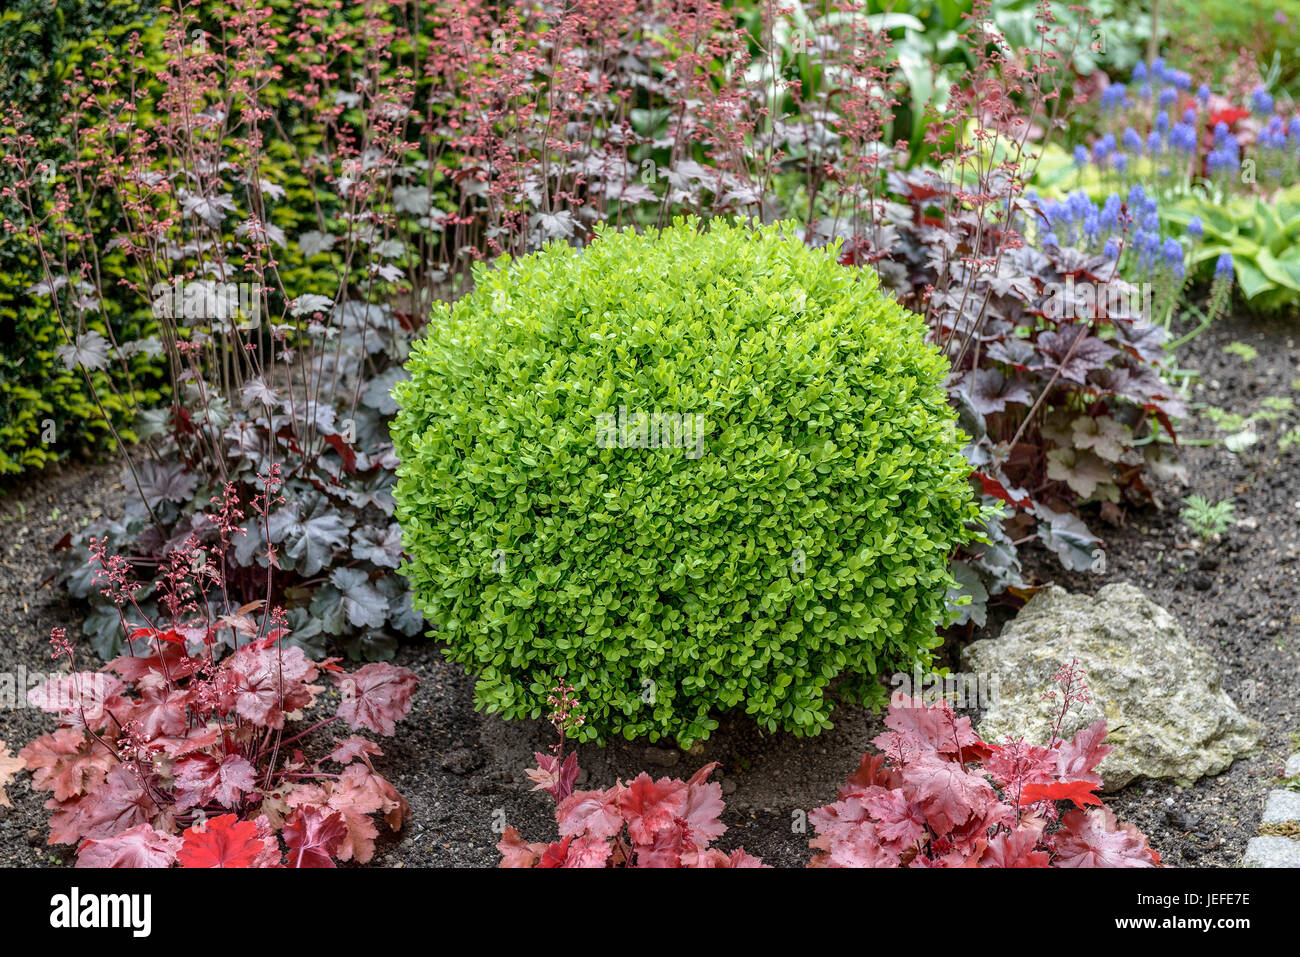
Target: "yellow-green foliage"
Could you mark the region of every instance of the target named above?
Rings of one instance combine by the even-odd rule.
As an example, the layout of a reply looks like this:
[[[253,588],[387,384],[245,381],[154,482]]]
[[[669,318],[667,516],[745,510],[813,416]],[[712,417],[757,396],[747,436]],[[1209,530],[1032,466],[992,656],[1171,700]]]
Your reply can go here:
[[[881,701],[880,676],[911,667],[935,646],[949,586],[948,561],[975,512],[959,435],[943,386],[948,363],[925,340],[924,322],[879,291],[874,271],[842,268],[830,251],[806,247],[792,224],[758,230],[715,223],[706,231],[680,219],[671,229],[641,235],[604,229],[584,252],[563,244],[476,274],[476,290],[451,306],[439,304],[394,393],[401,408],[391,428],[400,461],[396,494],[415,606],[440,628],[449,655],[476,675],[479,705],[512,719],[542,714],[550,687],[563,677],[576,688],[588,720],[583,735],[668,736],[685,745],[708,736],[718,712],[741,708],[765,729],[812,735],[830,726],[832,683],[846,697]],[[644,431],[628,421],[637,413],[656,416]]]

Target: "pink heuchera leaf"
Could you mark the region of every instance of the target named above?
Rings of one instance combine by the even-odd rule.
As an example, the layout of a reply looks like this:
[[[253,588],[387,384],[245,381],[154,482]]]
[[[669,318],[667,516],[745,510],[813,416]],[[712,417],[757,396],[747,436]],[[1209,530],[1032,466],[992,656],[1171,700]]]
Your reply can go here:
[[[686,829],[685,839],[688,843],[700,846],[708,845],[726,830],[726,825],[721,822],[720,816],[725,808],[720,784],[706,780],[720,764],[713,762],[703,767],[687,781],[686,802],[679,816]]]
[[[866,758],[840,793],[840,800],[810,813],[817,835],[808,843],[819,852],[808,865],[814,867],[954,867],[1149,866],[1160,859],[1132,824],[1119,826],[1094,792],[1100,783],[1093,769],[1110,749],[1103,743],[1105,728],[1101,721],[1078,733],[1071,742],[1044,748],[1020,740],[987,746],[942,702],[927,716],[894,707],[886,723],[894,730],[875,739],[886,754]],[[1059,817],[1057,802],[1068,800],[1080,807],[1096,805],[1090,812],[1070,811],[1058,832],[1048,833],[1045,826]]]
[[[78,847],[76,868],[168,868],[173,864],[183,843],[181,839],[158,831],[149,824],[143,822],[113,837],[87,840]]]
[[[1029,868],[1050,866],[1050,853],[1037,849],[1042,836],[1044,822],[1040,819],[1032,819],[1011,831],[1000,831],[989,839],[986,849],[980,859],[980,866],[1003,868]]]
[[[682,853],[682,866],[693,868],[771,868],[758,858],[745,852],[742,847],[728,854],[718,849],[707,849],[698,846]]]
[[[833,833],[821,834],[809,841],[811,847],[824,851],[810,862],[810,867],[853,868],[890,868],[900,866],[900,855],[890,849],[876,836],[874,823],[867,819],[862,819],[853,826]]]
[[[609,840],[586,834],[572,839],[563,866],[570,868],[605,868],[611,853],[611,846]]]
[[[659,829],[654,835],[654,840],[650,844],[640,843],[636,844],[636,867],[641,868],[682,868],[683,855],[695,847],[685,840],[684,830],[676,821]]]
[[[243,646],[222,664],[228,675],[228,685],[222,703],[223,710],[232,710],[260,727],[283,730],[286,714],[306,707],[314,701],[314,692],[307,686],[318,674],[317,666],[307,658],[300,647],[268,648],[255,643]]]
[[[1101,776],[1093,770],[1114,748],[1104,743],[1107,732],[1107,727],[1104,719],[1100,719],[1091,725],[1077,732],[1071,741],[1060,744],[1057,774],[1062,781],[1084,781],[1098,787],[1102,784]]]
[[[97,839],[115,836],[139,824],[150,822],[157,810],[153,802],[143,789],[136,773],[125,765],[118,765],[106,775],[102,785],[78,801],[75,825],[80,837]]]
[[[946,701],[940,701],[934,706],[925,706],[919,697],[892,704],[885,720],[885,725],[895,733],[879,735],[873,743],[888,754],[906,753],[930,750],[968,762],[984,760],[992,749],[974,732],[969,717],[957,717]]]
[[[687,800],[687,787],[683,782],[665,777],[654,782],[647,773],[643,772],[619,795],[619,806],[627,822],[629,835],[635,844],[653,844],[656,834],[665,829],[673,826],[675,818],[682,812]]]
[[[907,847],[922,839],[925,835],[926,819],[920,805],[910,799],[900,790],[889,790],[881,788],[872,788],[864,792],[862,799],[866,809],[876,819],[875,832],[891,849],[900,853]]]
[[[525,770],[527,777],[534,782],[533,791],[543,790],[551,794],[558,805],[571,795],[573,786],[578,775],[578,767],[576,761],[576,753],[572,753],[566,757],[562,764],[557,757],[535,752],[534,757],[538,763],[537,768]]]
[[[23,770],[25,766],[25,762],[23,758],[13,755],[4,741],[0,741],[0,807],[12,807],[6,788],[18,771]]]
[[[1017,740],[1001,745],[991,745],[992,753],[983,765],[997,784],[1010,790],[1013,796],[1027,783],[1050,783],[1054,778],[1058,754],[1055,750],[1031,744],[1022,740]]]
[[[242,794],[255,790],[257,785],[255,768],[239,754],[226,755],[220,762],[215,755],[200,753],[181,758],[174,766],[175,784],[177,789],[176,809],[180,811],[214,802],[224,807],[233,808]]]
[[[1153,866],[1158,860],[1144,838],[1132,824],[1119,825],[1112,811],[1104,806],[1083,811],[1072,811],[1062,817],[1060,830],[1054,835],[1054,844],[1057,855],[1056,866],[1076,868],[1109,867],[1133,868]]]
[[[931,828],[941,837],[973,819],[985,817],[999,800],[997,794],[984,777],[966,770],[959,764],[942,760],[932,755],[922,755],[911,760],[903,770],[904,781],[914,790],[913,798],[920,806]]]
[[[75,729],[61,729],[49,734],[44,735],[20,750],[19,754],[28,770],[33,772],[32,789],[39,791],[52,790],[56,801],[65,801],[98,788],[109,771],[116,763],[108,753],[86,733]]]
[[[525,843],[514,828],[509,828],[497,846],[502,855],[501,867],[607,867],[630,866],[653,868],[708,867],[764,867],[758,859],[739,851],[728,855],[707,845],[726,828],[719,819],[723,808],[720,786],[705,779],[719,766],[715,762],[702,768],[687,781],[665,778],[654,781],[643,772],[628,787],[618,783],[607,789],[574,792],[557,803],[556,821],[562,840],[548,845]],[[543,790],[558,775],[557,758],[536,754],[541,767],[530,774]],[[576,758],[571,753],[561,766],[577,776]],[[610,840],[620,836],[625,826],[632,846]]]
[[[286,865],[293,868],[332,868],[336,866],[333,858],[334,854],[347,837],[347,827],[342,815],[337,812],[329,812],[316,806],[304,806],[296,809],[286,821],[283,830],[284,840],[289,849]]]
[[[381,756],[383,753],[379,746],[365,738],[357,735],[353,735],[342,741],[335,737],[336,749],[329,754],[329,759],[341,765],[346,765],[366,755]]]
[[[188,706],[194,694],[187,690],[169,690],[164,686],[145,690],[130,710],[128,719],[145,740],[151,741],[162,736],[174,737],[184,734],[189,726]]]
[[[47,713],[60,715],[60,724],[79,729],[100,730],[112,721],[107,709],[111,707],[124,709],[126,703],[120,696],[126,685],[115,676],[94,672],[79,672],[71,674],[54,676],[27,692],[27,702]]]
[[[502,855],[502,859],[498,866],[502,868],[529,868],[535,866],[548,846],[540,843],[528,843],[523,841],[515,827],[507,826],[501,840],[496,846]]]
[[[344,696],[336,714],[354,731],[365,728],[382,735],[392,735],[395,730],[395,723],[405,717],[411,708],[411,697],[418,682],[417,676],[410,670],[381,662],[367,664],[352,675],[335,675],[335,680]]]
[[[617,784],[606,790],[575,792],[559,804],[556,815],[560,836],[585,834],[600,839],[611,838],[620,833],[625,823],[619,805],[619,796],[623,789]]]

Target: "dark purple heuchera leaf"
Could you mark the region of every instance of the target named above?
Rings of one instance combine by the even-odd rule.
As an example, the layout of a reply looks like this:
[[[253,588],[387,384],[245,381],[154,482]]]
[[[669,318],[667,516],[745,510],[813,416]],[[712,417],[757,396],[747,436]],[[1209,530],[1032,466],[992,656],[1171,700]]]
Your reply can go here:
[[[1115,321],[1113,325],[1118,343],[1135,358],[1150,363],[1158,363],[1167,357],[1164,347],[1167,335],[1163,327],[1147,322],[1135,322]]]
[[[1004,411],[1009,403],[1029,406],[1033,401],[1033,397],[1025,384],[1014,378],[1008,378],[997,368],[983,368],[975,370],[964,378],[963,385],[966,389],[971,405],[983,415]]]
[[[1103,256],[1086,253],[1071,247],[1065,247],[1058,250],[1055,257],[1057,271],[1062,277],[1069,275],[1094,279],[1108,278],[1111,270],[1110,260]]]
[[[1040,367],[1043,363],[1037,350],[1031,341],[1017,337],[1007,337],[989,345],[987,351],[988,357],[1004,363],[1020,371],[1026,371]]]
[[[1061,378],[1081,385],[1085,385],[1089,371],[1102,368],[1117,354],[1116,350],[1095,336],[1090,335],[1086,326],[1078,325],[1068,325],[1055,330],[1041,333],[1036,341],[1039,350],[1052,359],[1059,368]]]
[[[182,462],[161,463],[150,459],[145,459],[135,468],[139,479],[141,492],[151,508],[156,508],[162,501],[179,502],[187,501],[193,494],[198,485],[198,477],[187,472]],[[127,488],[133,487],[134,482],[127,482]]]

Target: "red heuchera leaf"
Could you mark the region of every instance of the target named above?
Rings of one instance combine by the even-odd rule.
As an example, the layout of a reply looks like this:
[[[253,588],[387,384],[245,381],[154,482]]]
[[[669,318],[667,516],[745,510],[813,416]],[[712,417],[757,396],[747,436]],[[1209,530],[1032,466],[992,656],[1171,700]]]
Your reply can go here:
[[[183,844],[177,857],[182,868],[256,868],[264,858],[268,849],[267,836],[257,822],[239,820],[234,814],[226,814],[189,828],[182,834]],[[274,854],[278,862],[278,849]]]
[[[32,788],[37,791],[53,790],[55,800],[62,802],[98,788],[108,772],[117,762],[88,734],[75,729],[61,729],[37,739],[18,752],[29,771],[33,772]]]
[[[366,728],[382,735],[392,735],[395,730],[395,723],[405,717],[411,708],[411,697],[418,682],[416,675],[407,669],[380,662],[367,664],[352,675],[343,674],[333,676],[344,696],[336,714],[354,731]]]
[[[973,476],[980,481],[983,494],[995,497],[1015,507],[1027,509],[1032,505],[1032,500],[1022,493],[1019,497],[1005,487],[1002,481],[981,471],[974,471]],[[1022,491],[1016,488],[1017,493]]]
[[[158,654],[146,657],[123,655],[110,661],[106,667],[114,671],[129,683],[138,684],[151,676],[155,676],[173,681],[188,677],[198,670],[203,664],[202,660],[190,657],[182,649],[169,645],[164,645]]]
[[[1211,129],[1222,121],[1230,127],[1238,121],[1250,116],[1250,110],[1240,107],[1229,106],[1211,114],[1207,126]]]
[[[1112,811],[1104,806],[1083,811],[1073,811],[1063,816],[1060,829],[1054,836],[1054,844],[1057,856],[1056,866],[1078,868],[1105,867],[1149,867],[1158,863],[1159,858],[1148,846],[1146,840],[1132,823],[1119,826]]]
[[[550,844],[544,850],[537,865],[541,868],[555,868],[564,867],[567,859],[570,844],[573,840],[573,836],[566,836],[561,841]]]
[[[674,820],[684,808],[687,800],[687,789],[683,782],[665,777],[655,782],[643,771],[619,796],[619,806],[627,822],[629,835],[635,844],[653,844],[656,834],[674,825]]]
[[[181,839],[158,831],[145,822],[123,832],[114,837],[87,840],[78,847],[77,868],[168,868],[174,863],[182,843]]]
[[[1084,781],[1061,781],[1048,784],[1027,783],[1022,789],[1019,804],[1027,805],[1042,801],[1071,800],[1079,810],[1090,805],[1101,806],[1103,802],[1093,791],[1097,785]]]
[[[290,807],[314,807],[326,812],[333,811],[340,815],[346,828],[346,834],[333,852],[333,856],[342,861],[355,860],[359,863],[368,863],[373,857],[378,832],[370,815],[383,812],[394,831],[400,829],[408,808],[391,784],[364,764],[351,764],[334,780],[297,788],[286,799]]]
[[[551,794],[558,805],[571,795],[573,786],[578,775],[578,767],[576,761],[576,753],[572,753],[562,762],[555,756],[534,752],[534,757],[538,763],[538,768],[525,770],[527,777],[534,782],[533,791],[543,790]]]
[[[332,856],[347,837],[347,826],[341,814],[327,811],[315,806],[304,806],[296,809],[286,821],[283,830],[284,839],[289,849],[286,865],[295,868],[332,868],[336,866]]]
[[[179,736],[187,731],[189,724],[187,707],[193,697],[192,692],[185,690],[170,690],[163,686],[144,690],[138,701],[134,702],[128,718],[142,737],[148,741],[163,736]]]
[[[887,756],[883,754],[874,755],[864,754],[857,771],[847,779],[846,785],[840,789],[839,796],[842,800],[853,794],[872,786],[891,788],[898,787],[901,783],[901,777],[895,769],[887,766]]]

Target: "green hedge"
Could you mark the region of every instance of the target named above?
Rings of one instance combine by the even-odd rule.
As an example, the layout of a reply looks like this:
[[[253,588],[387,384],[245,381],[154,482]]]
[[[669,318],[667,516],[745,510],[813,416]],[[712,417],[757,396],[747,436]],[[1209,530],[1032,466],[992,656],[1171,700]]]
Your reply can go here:
[[[54,351],[66,341],[47,300],[31,296],[26,291],[45,278],[33,245],[21,237],[0,232],[0,475],[41,467],[71,449],[106,446],[110,440],[108,428],[80,370],[67,370]],[[66,107],[62,99],[73,70],[95,62],[94,46],[105,41],[111,44],[131,30],[147,30],[156,9],[156,0],[114,0],[106,4],[88,4],[74,0],[13,0],[0,16],[0,105],[20,109],[42,146],[41,155],[58,166],[68,157],[57,141]],[[106,411],[123,426],[134,412],[126,370],[113,370],[113,383],[125,398],[114,397],[107,374],[96,373],[95,380]],[[110,301],[105,306],[120,341],[137,337],[149,323],[148,314]],[[150,366],[144,358],[132,360],[132,373],[150,379]],[[21,218],[13,204],[3,203],[0,213],[17,223]],[[156,393],[144,388],[135,397],[145,401],[156,398]]]

